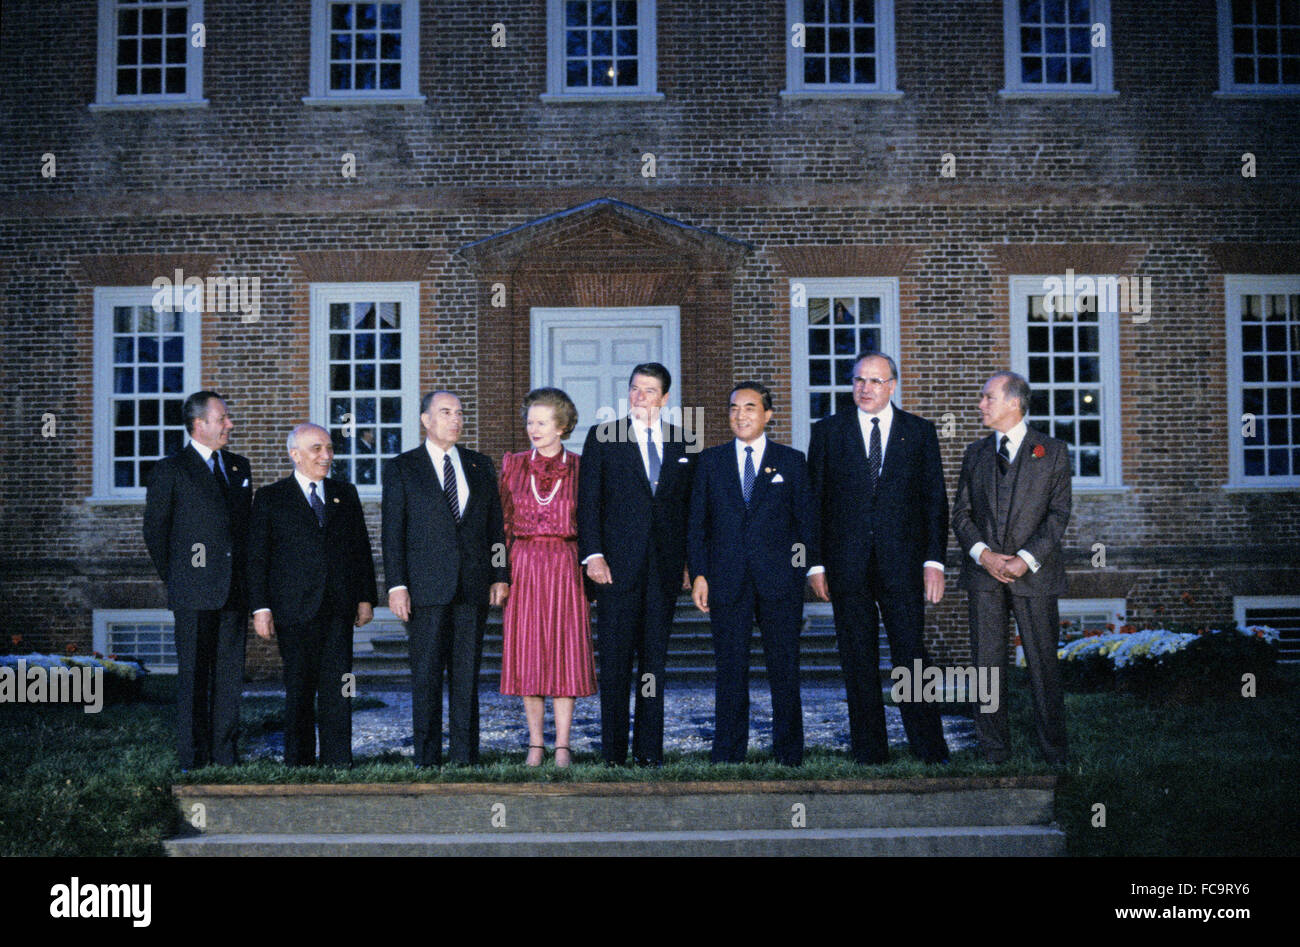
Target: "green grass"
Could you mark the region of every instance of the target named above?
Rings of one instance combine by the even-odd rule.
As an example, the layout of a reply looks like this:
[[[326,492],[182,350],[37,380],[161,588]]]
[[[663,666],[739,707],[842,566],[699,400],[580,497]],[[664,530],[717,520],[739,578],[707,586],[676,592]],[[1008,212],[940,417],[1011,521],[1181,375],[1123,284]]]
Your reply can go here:
[[[290,768],[268,761],[179,774],[174,749],[174,679],[147,680],[143,702],[107,706],[98,715],[67,707],[0,704],[0,855],[159,855],[162,840],[177,833],[177,813],[169,790],[173,783],[434,782],[591,782],[855,779],[1062,773],[1056,810],[1072,855],[1237,855],[1290,854],[1300,837],[1293,791],[1300,778],[1300,673],[1290,669],[1256,698],[1158,706],[1121,693],[1067,695],[1072,760],[1068,772],[1049,768],[1036,757],[1025,677],[1017,671],[1011,681],[1013,760],[997,767],[979,762],[972,751],[957,753],[948,767],[927,766],[900,750],[888,766],[855,766],[843,754],[813,747],[798,770],[779,766],[767,754],[752,752],[744,765],[714,767],[703,754],[669,754],[662,769],[605,768],[593,755],[578,753],[569,769],[525,767],[522,753],[484,752],[481,766],[416,771],[408,758],[395,753],[359,758],[354,769]],[[255,696],[244,701],[242,727],[245,742],[282,726],[283,699]],[[1092,826],[1094,803],[1106,806],[1106,827]]]

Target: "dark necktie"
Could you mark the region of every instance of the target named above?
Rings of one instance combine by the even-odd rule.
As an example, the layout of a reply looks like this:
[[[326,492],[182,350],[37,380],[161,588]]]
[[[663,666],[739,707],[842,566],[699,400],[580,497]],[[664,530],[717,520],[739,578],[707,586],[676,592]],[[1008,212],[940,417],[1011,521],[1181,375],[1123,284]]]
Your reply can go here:
[[[652,495],[656,492],[661,469],[661,459],[650,431],[647,427],[647,442],[649,466],[649,476]]]
[[[878,484],[882,459],[882,448],[879,424],[879,418],[873,417],[868,458],[869,481],[872,495],[875,494]]]
[[[211,456],[213,473],[216,480],[223,493],[227,491],[229,485],[221,466],[218,451],[213,451]]]
[[[746,446],[745,451],[746,455],[742,485],[743,491],[743,498],[747,507],[750,503],[756,476],[753,460],[753,450],[752,446]]]
[[[310,492],[309,501],[318,521],[319,525],[323,527],[325,524],[325,509],[322,498],[317,492],[317,484],[314,482],[310,482],[309,487]]]
[[[999,472],[1005,474],[1009,468],[1010,460],[1010,456],[1008,447],[1009,441],[1009,435],[1002,435],[998,452]]]
[[[461,512],[459,503],[457,479],[450,455],[445,453],[443,467],[443,491],[454,520],[459,524],[461,520]]]

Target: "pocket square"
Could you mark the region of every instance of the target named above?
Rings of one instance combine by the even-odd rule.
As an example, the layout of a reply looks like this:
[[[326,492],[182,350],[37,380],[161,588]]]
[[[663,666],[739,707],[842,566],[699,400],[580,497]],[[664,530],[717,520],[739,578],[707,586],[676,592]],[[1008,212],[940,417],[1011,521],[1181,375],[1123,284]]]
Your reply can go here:
[[[250,481],[246,478],[241,485],[241,488],[248,488],[250,485]]]
[[[772,478],[771,483],[775,484],[784,482],[784,479],[780,473],[778,473]]]
[[[688,457],[682,456],[684,457],[679,457],[677,462],[684,464],[689,462]]]

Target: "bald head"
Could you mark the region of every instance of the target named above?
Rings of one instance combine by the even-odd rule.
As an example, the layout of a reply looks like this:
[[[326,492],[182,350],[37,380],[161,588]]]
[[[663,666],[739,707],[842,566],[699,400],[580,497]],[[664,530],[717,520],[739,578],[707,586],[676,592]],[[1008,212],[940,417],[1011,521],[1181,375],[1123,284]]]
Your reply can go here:
[[[318,481],[328,476],[333,463],[334,448],[328,431],[319,425],[309,422],[305,422],[295,427],[288,437],[287,442],[288,452],[297,471],[309,480]]]

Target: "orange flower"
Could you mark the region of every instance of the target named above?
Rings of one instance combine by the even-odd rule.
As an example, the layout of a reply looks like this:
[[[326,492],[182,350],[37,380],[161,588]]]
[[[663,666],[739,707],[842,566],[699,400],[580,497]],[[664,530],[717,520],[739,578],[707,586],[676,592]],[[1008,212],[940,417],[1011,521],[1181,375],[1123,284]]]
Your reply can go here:
[[[1262,639],[1264,638],[1264,633],[1262,629],[1255,629],[1255,637]]]
[[[1133,624],[1126,624],[1120,627],[1119,632],[1123,634],[1130,634],[1135,633],[1138,629]]]
[[[21,634],[15,634],[11,636],[11,644],[16,647],[21,643],[23,639]]]
[[[1115,629],[1115,625],[1112,623],[1108,623],[1106,626],[1107,630],[1113,632]]]
[[[1064,628],[1068,628],[1072,626],[1072,621],[1068,619],[1060,620],[1060,627]]]
[[[73,643],[68,643],[65,647],[66,653],[70,654],[74,654],[77,650],[77,646]]]
[[[1021,638],[1018,634],[1013,636],[1012,642],[1014,646],[1021,646],[1022,644]]]
[[[1181,596],[1182,600],[1186,603],[1193,604],[1195,603],[1195,599],[1190,592],[1184,591]]]

